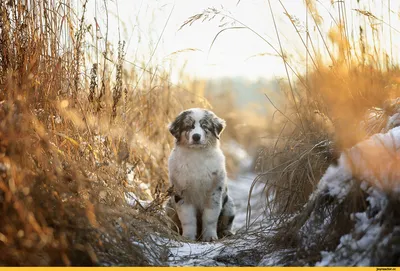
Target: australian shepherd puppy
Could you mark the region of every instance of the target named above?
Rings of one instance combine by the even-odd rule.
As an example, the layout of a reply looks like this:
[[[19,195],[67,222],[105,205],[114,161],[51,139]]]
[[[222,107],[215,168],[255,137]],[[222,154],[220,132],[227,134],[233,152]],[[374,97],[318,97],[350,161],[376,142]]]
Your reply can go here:
[[[221,133],[225,127],[225,121],[218,117],[212,112],[205,109],[193,108],[181,112],[169,126],[169,131],[176,139],[174,148],[169,156],[169,180],[174,189],[174,194],[168,202],[166,210],[168,215],[174,222],[182,235],[191,240],[214,241],[225,236],[232,235],[232,225],[235,214],[235,206],[228,194],[227,185],[227,178],[224,155],[220,148],[219,139]]]

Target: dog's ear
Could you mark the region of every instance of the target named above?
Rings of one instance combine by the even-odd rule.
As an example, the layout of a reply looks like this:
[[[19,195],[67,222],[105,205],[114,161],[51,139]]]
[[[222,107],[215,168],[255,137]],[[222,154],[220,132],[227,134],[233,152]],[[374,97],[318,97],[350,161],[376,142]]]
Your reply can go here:
[[[172,123],[170,123],[168,127],[171,134],[179,141],[180,137],[183,127],[184,121],[186,117],[190,112],[188,111],[183,111],[178,115]]]
[[[218,139],[219,139],[219,135],[220,135],[226,126],[226,121],[220,118],[215,116],[212,120],[213,128],[212,132],[214,136]]]

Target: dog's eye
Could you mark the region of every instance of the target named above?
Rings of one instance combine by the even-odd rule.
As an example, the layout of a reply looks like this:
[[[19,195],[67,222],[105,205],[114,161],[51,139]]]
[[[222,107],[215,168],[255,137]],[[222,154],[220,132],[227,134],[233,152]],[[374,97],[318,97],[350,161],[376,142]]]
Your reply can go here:
[[[210,127],[206,124],[202,124],[201,127],[205,130],[210,130]]]
[[[195,125],[193,124],[187,124],[184,126],[184,130],[187,131],[188,131],[195,128]]]

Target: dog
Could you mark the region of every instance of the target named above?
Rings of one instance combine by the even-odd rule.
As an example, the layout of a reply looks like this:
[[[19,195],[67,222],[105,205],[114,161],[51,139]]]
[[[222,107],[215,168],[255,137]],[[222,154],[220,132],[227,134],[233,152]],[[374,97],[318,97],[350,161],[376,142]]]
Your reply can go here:
[[[215,241],[226,236],[233,235],[232,226],[235,215],[235,206],[232,198],[228,195],[225,159],[219,143],[220,136],[226,125],[224,120],[218,117],[211,111],[199,108],[191,108],[180,113],[169,126],[169,131],[175,138],[175,145],[169,157],[168,165],[170,182],[175,192],[168,202],[165,211],[177,227],[175,228],[182,236],[191,240]]]

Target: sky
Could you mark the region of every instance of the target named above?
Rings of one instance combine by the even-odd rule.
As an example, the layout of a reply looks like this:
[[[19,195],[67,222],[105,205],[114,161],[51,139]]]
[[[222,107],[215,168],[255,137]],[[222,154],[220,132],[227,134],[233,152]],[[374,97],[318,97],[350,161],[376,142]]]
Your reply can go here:
[[[293,69],[301,73],[305,71],[305,48],[284,10],[293,17],[300,28],[300,36],[304,39],[306,35],[306,23],[315,46],[324,52],[324,45],[319,37],[319,33],[309,14],[307,17],[304,0],[270,0],[271,8],[268,0],[178,0],[88,0],[86,22],[98,26],[97,34],[93,34],[93,43],[96,37],[105,39],[106,19],[105,5],[107,6],[109,30],[108,39],[116,47],[119,39],[126,41],[126,59],[137,64],[141,63],[166,69],[171,69],[173,80],[178,80],[182,73],[189,77],[210,79],[224,77],[241,77],[251,80],[259,78],[269,79],[286,77],[286,70],[283,61],[278,55],[281,51],[274,25],[274,19],[278,29],[280,42],[285,55],[289,56]],[[346,17],[350,35],[358,38],[360,18],[371,23],[383,32],[380,42],[388,51],[392,51],[394,58],[398,59],[400,1],[392,0],[350,0],[345,2]],[[332,18],[338,19],[338,1],[322,0],[314,1],[322,20],[320,27],[324,35],[336,24]],[[197,21],[190,26],[180,27],[190,16],[201,13],[212,6],[229,17],[221,21],[222,16],[218,15],[211,21]],[[370,21],[354,9],[371,11],[378,19]],[[221,32],[215,40],[216,35],[227,26],[239,27],[244,25],[246,29],[232,29]],[[367,38],[372,38],[372,30],[366,28]],[[104,42],[98,41],[100,50]],[[76,0],[78,7],[81,0]],[[236,24],[228,24],[234,20]]]

